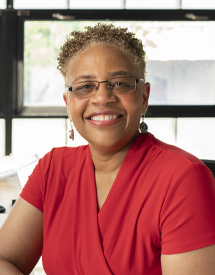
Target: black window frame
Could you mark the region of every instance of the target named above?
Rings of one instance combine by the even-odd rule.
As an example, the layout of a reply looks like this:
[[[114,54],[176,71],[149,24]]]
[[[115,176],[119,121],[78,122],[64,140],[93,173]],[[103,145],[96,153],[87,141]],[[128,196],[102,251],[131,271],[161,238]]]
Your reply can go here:
[[[4,114],[3,109],[4,97],[4,93],[2,92],[3,90],[1,78],[0,79],[0,118],[3,117],[3,112]],[[0,31],[0,76],[2,73],[3,68],[3,64],[2,57],[3,59],[2,53],[3,49],[2,46],[3,48],[2,31]],[[2,12],[0,9],[0,30],[2,30]]]
[[[63,107],[32,107],[23,105],[23,78],[24,38],[24,25],[25,21],[35,20],[38,21],[42,20],[57,21],[61,18],[68,21],[77,20],[98,20],[121,21],[125,20],[130,21],[191,21],[189,14],[195,15],[198,21],[215,21],[215,10],[162,10],[109,10],[26,10],[21,10],[8,9],[0,11],[0,47],[1,51],[0,58],[0,91],[1,95],[0,112],[0,118],[4,118],[6,122],[5,153],[7,155],[11,153],[12,141],[12,118],[67,118],[66,109]],[[176,105],[172,106],[158,105],[150,105],[147,112],[147,117],[215,117],[215,105]]]

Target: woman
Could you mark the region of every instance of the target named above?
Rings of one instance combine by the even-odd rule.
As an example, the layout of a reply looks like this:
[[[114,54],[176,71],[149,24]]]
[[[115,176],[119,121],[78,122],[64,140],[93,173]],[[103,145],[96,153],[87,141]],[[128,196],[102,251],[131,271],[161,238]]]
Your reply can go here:
[[[88,141],[89,145],[76,148],[62,148],[54,149],[40,160],[0,232],[0,274],[29,274],[42,253],[44,268],[47,274],[52,275],[56,274],[99,275],[113,274],[120,275],[158,275],[181,274],[210,275],[215,274],[215,182],[212,174],[202,162],[193,156],[175,147],[163,143],[147,132],[144,122],[139,125],[140,118],[146,114],[150,87],[145,81],[145,55],[141,41],[135,38],[133,34],[126,30],[109,25],[98,24],[94,27],[88,27],[85,32],[72,32],[60,51],[58,67],[64,77],[67,90],[63,95],[70,121],[74,124],[78,132]],[[71,129],[71,138],[75,134]]]

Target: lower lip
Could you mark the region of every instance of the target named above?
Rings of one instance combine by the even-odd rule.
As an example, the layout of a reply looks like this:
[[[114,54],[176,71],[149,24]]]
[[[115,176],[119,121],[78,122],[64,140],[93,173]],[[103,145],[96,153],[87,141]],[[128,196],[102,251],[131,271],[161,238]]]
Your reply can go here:
[[[109,126],[111,126],[118,123],[122,118],[122,116],[114,119],[108,120],[89,120],[91,119],[87,120],[87,121],[92,124],[96,126],[104,127]]]

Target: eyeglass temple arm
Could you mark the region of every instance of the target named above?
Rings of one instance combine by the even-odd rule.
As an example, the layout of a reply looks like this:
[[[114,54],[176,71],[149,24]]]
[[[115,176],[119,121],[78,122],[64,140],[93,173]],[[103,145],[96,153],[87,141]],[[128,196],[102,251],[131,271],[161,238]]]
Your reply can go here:
[[[144,82],[144,79],[142,78],[138,79],[135,79],[136,83]]]

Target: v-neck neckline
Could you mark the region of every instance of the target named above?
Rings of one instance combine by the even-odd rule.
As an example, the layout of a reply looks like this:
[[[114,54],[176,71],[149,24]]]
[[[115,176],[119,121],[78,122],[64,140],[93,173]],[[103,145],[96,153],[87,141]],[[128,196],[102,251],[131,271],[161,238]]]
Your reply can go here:
[[[123,173],[124,169],[127,165],[127,161],[130,157],[130,154],[132,154],[134,146],[135,146],[136,142],[140,137],[141,135],[139,134],[133,141],[133,142],[128,150],[122,163],[115,179],[111,187],[105,200],[100,209],[98,209],[98,217],[102,215],[103,212],[105,212],[105,209],[109,207],[107,206],[113,203],[114,203],[116,197],[114,194],[118,195],[117,189],[120,188],[120,182],[121,174]],[[94,173],[94,182],[96,188],[95,173],[94,171]],[[98,200],[97,193],[96,191],[96,196],[97,204],[98,206]]]
[[[141,134],[137,135],[130,147],[124,159],[115,179],[102,206],[99,210],[98,207],[98,200],[96,186],[95,173],[95,169],[94,164],[92,158],[91,151],[89,145],[88,146],[88,155],[90,159],[91,163],[91,167],[92,168],[88,167],[93,172],[94,178],[91,178],[90,182],[93,184],[94,194],[94,207],[96,203],[96,211],[98,219],[104,214],[108,212],[111,207],[115,202],[116,201],[118,196],[119,196],[119,191],[124,182],[122,182],[121,178],[123,177],[124,171],[128,170],[133,158],[135,153],[138,149],[138,145],[140,141],[142,142],[143,138],[146,142],[146,140],[149,135],[149,133],[143,135]]]
[[[90,246],[95,246],[102,266],[106,270],[106,274],[112,274],[108,264],[106,260],[106,256],[110,251],[117,238],[117,232],[119,231],[122,219],[126,215],[124,206],[130,202],[130,192],[132,192],[132,186],[129,179],[133,178],[135,167],[133,165],[134,158],[141,159],[143,158],[138,155],[142,155],[142,151],[137,150],[147,138],[139,134],[133,142],[128,151],[125,157],[117,175],[105,201],[99,212],[98,209],[98,203],[95,179],[95,170],[91,155],[90,149],[88,146],[87,163],[86,161],[87,166],[85,171],[85,183],[88,185],[85,189],[84,195],[87,208],[83,209],[85,218],[84,225],[84,229],[86,232],[87,239]],[[93,239],[94,244],[91,243]]]

